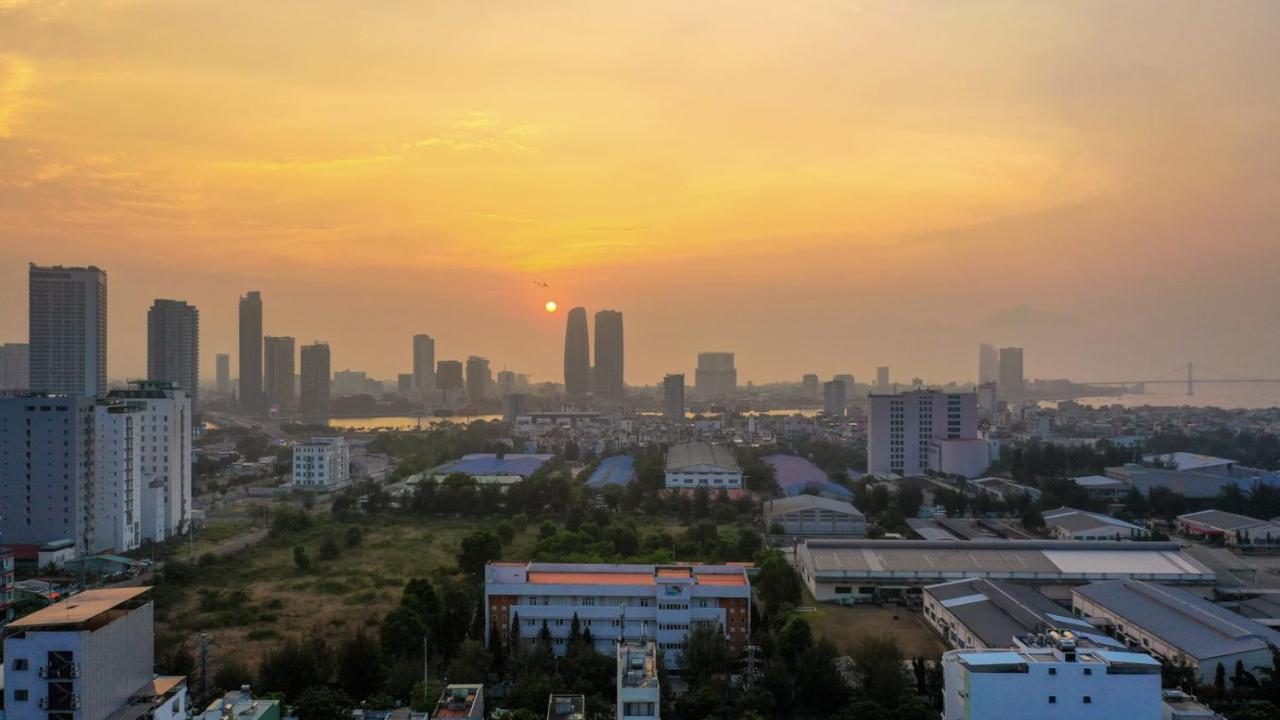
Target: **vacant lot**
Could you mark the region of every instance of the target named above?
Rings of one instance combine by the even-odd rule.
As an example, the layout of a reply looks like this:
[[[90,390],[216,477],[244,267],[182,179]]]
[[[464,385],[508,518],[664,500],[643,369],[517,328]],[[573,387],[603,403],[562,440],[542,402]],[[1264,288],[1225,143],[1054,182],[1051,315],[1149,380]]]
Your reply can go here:
[[[947,648],[920,613],[898,607],[884,607],[869,605],[846,607],[830,604],[814,603],[806,591],[805,601],[818,609],[815,613],[801,615],[808,618],[816,636],[833,641],[843,654],[865,637],[888,636],[895,638],[905,657],[937,658]]]

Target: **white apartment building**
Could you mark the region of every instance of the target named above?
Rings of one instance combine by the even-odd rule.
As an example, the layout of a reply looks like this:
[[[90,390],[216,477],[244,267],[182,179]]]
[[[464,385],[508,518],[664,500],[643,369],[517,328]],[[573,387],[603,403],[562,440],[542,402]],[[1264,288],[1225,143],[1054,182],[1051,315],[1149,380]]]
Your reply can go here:
[[[187,693],[185,677],[156,677],[153,673],[154,647],[153,610],[148,587],[87,590],[58,603],[11,622],[4,630],[4,701],[7,720],[104,720],[128,709],[131,717],[176,720],[187,717]]]
[[[158,542],[185,533],[189,528],[192,506],[192,403],[185,391],[172,382],[153,381],[135,381],[129,390],[112,390],[107,397],[140,406],[140,451],[142,540]]]
[[[575,615],[582,630],[590,630],[599,652],[612,653],[616,642],[655,642],[668,668],[676,668],[688,632],[698,626],[721,628],[732,647],[745,648],[749,638],[751,593],[745,567],[729,565],[647,565],[519,563],[491,563],[486,567],[485,598],[487,611],[486,644],[496,635],[500,641],[509,643],[514,637],[532,643],[546,626],[556,655],[564,655]]]
[[[140,466],[141,407],[117,400],[95,400],[89,397],[27,392],[0,396],[0,517],[0,531],[8,543],[40,545],[69,538],[75,545],[76,553],[121,552],[139,547],[142,533],[142,496]]]
[[[954,445],[951,441],[977,439],[977,414],[976,395],[972,393],[946,393],[935,390],[918,390],[897,394],[871,394],[868,437],[868,473],[895,473],[899,475],[920,475],[928,471],[943,472],[943,466],[932,466],[945,460],[946,451],[930,450],[935,440]],[[966,452],[956,444],[956,452]]]
[[[341,489],[350,485],[350,448],[345,438],[340,436],[331,437],[313,437],[308,443],[299,443],[294,446],[293,461],[293,484],[294,488],[324,491],[332,491]]]
[[[616,716],[618,720],[660,720],[661,695],[659,682],[656,644],[652,641],[639,643],[619,643],[617,649],[617,711]]]
[[[951,650],[942,656],[944,683],[944,720],[1079,720],[1161,720],[1163,709],[1161,686],[1161,664],[1147,654],[1081,645],[1068,632],[1049,639],[1046,644],[987,650]]]
[[[743,484],[743,473],[731,450],[724,446],[701,442],[674,443],[668,450],[665,469],[665,487],[669,489],[690,489],[703,488],[711,491],[741,489]]]

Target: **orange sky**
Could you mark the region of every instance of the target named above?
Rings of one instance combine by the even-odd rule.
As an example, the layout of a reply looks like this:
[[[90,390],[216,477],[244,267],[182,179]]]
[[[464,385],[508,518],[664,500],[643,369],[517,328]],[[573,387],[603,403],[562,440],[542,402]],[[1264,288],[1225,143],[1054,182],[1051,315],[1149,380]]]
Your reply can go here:
[[[408,370],[411,333],[436,335],[442,359],[487,354],[495,365],[559,380],[563,316],[542,313],[543,300],[626,313],[628,382],[654,383],[667,371],[690,371],[699,350],[735,350],[742,377],[767,380],[849,371],[862,378],[884,362],[900,377],[971,378],[979,340],[1026,344],[1029,375],[1095,378],[1161,373],[1189,360],[1241,372],[1280,372],[1277,331],[1280,198],[1280,8],[1269,2],[980,3],[910,2],[518,2],[127,0],[0,0],[0,341],[25,338],[26,262],[100,265],[110,274],[111,376],[145,371],[145,310],[155,296],[190,300],[202,309],[204,370],[211,374],[213,352],[235,352],[235,298],[250,288],[264,292],[267,333],[330,341],[336,368],[364,369],[383,377]]]

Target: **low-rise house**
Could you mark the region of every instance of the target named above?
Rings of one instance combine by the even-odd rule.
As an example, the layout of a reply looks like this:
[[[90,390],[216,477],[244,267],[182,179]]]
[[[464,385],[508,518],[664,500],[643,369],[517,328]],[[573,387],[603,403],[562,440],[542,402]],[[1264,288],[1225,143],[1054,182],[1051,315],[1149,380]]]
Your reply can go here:
[[[1177,526],[1180,533],[1196,537],[1222,539],[1226,545],[1245,547],[1280,545],[1280,524],[1223,511],[1211,509],[1182,515],[1177,518]]]
[[[281,720],[280,700],[255,698],[248,686],[243,686],[238,690],[228,692],[223,696],[214,700],[202,714],[196,715],[201,720]]]
[[[580,694],[551,694],[548,701],[547,720],[585,720],[585,696]]]
[[[792,497],[766,501],[763,506],[765,524],[771,534],[777,533],[785,536],[806,537],[864,537],[866,533],[865,515],[849,502],[812,495],[797,495]]]
[[[650,641],[635,643],[619,643],[617,653],[617,720],[660,720],[661,696],[658,672],[658,660],[656,643]]]
[[[1108,629],[1132,647],[1139,648],[1173,664],[1180,664],[1195,671],[1201,683],[1212,684],[1219,664],[1230,674],[1238,660],[1247,668],[1270,665],[1272,646],[1280,647],[1280,633],[1255,621],[1180,589],[1136,580],[1116,580],[1072,588],[1074,613]]]
[[[485,717],[483,685],[473,684],[449,684],[443,691],[430,717],[434,720],[481,720]]]
[[[1066,507],[1061,507],[1042,513],[1046,530],[1056,538],[1063,540],[1091,541],[1104,540],[1136,540],[1150,538],[1150,531],[1146,528],[1102,514],[1089,512]]]

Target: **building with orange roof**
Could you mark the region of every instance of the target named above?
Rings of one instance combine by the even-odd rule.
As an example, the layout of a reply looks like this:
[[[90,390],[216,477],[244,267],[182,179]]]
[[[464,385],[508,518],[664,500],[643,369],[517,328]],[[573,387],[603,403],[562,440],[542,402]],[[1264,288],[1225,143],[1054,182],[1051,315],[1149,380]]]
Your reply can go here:
[[[741,565],[648,565],[491,562],[486,568],[486,643],[496,639],[507,644],[515,637],[529,644],[546,628],[551,637],[553,651],[560,656],[566,651],[575,615],[581,632],[589,632],[598,651],[612,655],[618,642],[655,642],[668,667],[675,667],[689,630],[702,626],[721,629],[733,647],[745,647],[749,638],[751,596],[747,568]]]
[[[443,691],[430,717],[434,720],[481,720],[485,717],[483,685],[449,684]]]

